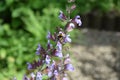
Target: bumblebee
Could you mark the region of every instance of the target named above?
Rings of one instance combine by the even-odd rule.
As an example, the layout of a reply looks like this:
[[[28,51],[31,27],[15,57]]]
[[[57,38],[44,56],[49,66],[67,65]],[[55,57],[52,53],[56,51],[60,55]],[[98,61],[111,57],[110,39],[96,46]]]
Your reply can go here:
[[[60,31],[57,36],[58,40],[62,43],[63,43],[65,36],[64,32]]]

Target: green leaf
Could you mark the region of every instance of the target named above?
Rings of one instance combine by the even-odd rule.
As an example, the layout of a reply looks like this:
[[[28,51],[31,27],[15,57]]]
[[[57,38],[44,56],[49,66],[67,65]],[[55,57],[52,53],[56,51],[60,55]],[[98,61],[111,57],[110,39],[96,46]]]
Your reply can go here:
[[[42,80],[48,80],[49,78],[49,76],[47,75],[43,75],[42,78]]]
[[[7,54],[5,49],[3,47],[0,51],[0,58],[2,59],[6,58],[6,56]]]
[[[61,59],[58,57],[53,57],[51,58],[55,61],[59,61]]]
[[[11,5],[14,1],[15,0],[6,0],[6,5]]]
[[[42,70],[43,70],[48,66],[45,64],[44,63],[41,69]]]

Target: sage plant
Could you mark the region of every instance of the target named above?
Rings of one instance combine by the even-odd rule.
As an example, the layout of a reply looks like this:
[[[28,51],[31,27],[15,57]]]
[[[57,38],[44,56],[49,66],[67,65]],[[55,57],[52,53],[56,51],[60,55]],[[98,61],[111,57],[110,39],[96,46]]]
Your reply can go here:
[[[53,33],[53,34],[50,32],[48,32],[47,37],[46,37],[48,41],[46,49],[44,49],[39,43],[37,48],[36,51],[36,56],[40,57],[39,58],[38,60],[33,61],[33,63],[29,63],[28,61],[27,65],[27,69],[29,74],[28,75],[26,74],[24,75],[23,80],[68,80],[67,77],[67,76],[66,72],[69,71],[73,71],[74,69],[73,65],[71,63],[70,54],[66,51],[68,50],[63,48],[65,48],[64,46],[72,41],[70,37],[69,32],[70,32],[74,29],[76,29],[80,27],[82,23],[79,15],[76,15],[74,18],[70,19],[70,16],[66,16],[62,11],[60,11],[59,16],[57,16],[61,19],[59,20],[66,22],[66,24],[64,28],[65,29],[63,29],[59,27],[57,28],[56,32]],[[74,5],[68,8],[67,9],[68,13],[70,14],[73,9],[77,6]],[[54,44],[51,44],[51,42],[54,42]],[[72,1],[74,0],[69,0],[69,2]],[[16,80],[16,78],[13,79]]]

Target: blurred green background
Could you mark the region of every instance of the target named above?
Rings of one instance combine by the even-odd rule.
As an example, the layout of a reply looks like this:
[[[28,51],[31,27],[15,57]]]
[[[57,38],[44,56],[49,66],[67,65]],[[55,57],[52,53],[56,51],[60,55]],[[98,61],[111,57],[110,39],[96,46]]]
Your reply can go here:
[[[45,43],[47,42],[46,37],[47,31],[49,31],[54,32],[57,26],[59,26],[63,27],[64,25],[58,18],[59,10],[62,10],[64,13],[66,10],[66,6],[70,4],[67,3],[67,0],[0,0],[0,80],[8,80],[12,78],[13,76],[17,76],[18,80],[20,80],[21,79],[24,72],[25,72],[26,66],[26,62],[29,62],[35,59],[35,51],[38,43],[40,43],[42,45],[46,45]],[[91,26],[89,24],[92,26],[96,26],[96,24],[91,24],[88,20],[94,19],[92,20],[99,22],[101,19],[101,15],[104,16],[104,14],[106,15],[110,13],[111,14],[112,12],[112,16],[114,16],[115,21],[116,19],[116,15],[118,19],[116,20],[119,21],[120,19],[120,15],[119,17],[120,11],[120,1],[118,0],[76,0],[74,4],[76,4],[76,10],[72,13],[72,17],[76,15],[76,14],[80,14],[82,18],[83,23],[83,27],[87,27]],[[92,17],[91,19],[91,14],[94,15],[94,14],[98,17],[95,19]],[[117,26],[116,28],[110,28],[113,30],[117,29],[118,30]],[[120,24],[118,22],[116,26]],[[103,27],[100,27],[100,29],[103,29]],[[90,27],[93,28],[97,28],[95,27]],[[99,24],[98,27],[99,29]]]

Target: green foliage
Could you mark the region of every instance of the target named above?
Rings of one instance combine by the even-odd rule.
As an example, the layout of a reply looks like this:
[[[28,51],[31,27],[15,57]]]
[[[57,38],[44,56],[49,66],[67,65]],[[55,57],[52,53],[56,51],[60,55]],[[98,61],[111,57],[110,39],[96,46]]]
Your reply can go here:
[[[120,0],[116,0],[114,1],[115,5],[116,6],[114,6],[117,11],[118,9],[119,14],[120,12]]]
[[[120,1],[118,0],[76,0],[76,4],[78,5],[77,8],[78,9],[81,11],[77,11],[83,14],[91,12],[93,10],[98,10],[102,12],[109,12],[116,9],[114,8],[120,6],[118,5]],[[120,10],[118,8],[115,10]]]

